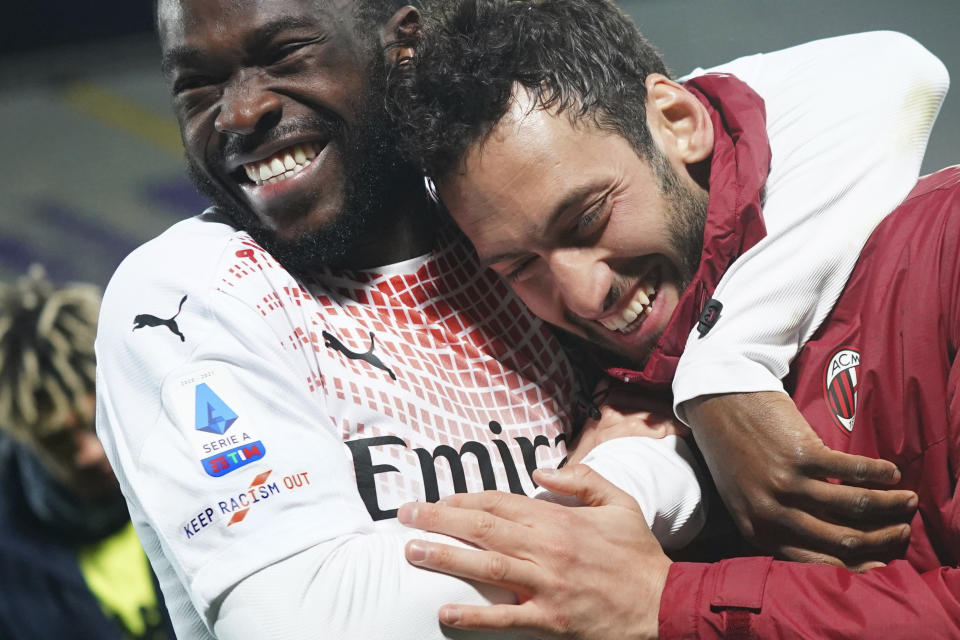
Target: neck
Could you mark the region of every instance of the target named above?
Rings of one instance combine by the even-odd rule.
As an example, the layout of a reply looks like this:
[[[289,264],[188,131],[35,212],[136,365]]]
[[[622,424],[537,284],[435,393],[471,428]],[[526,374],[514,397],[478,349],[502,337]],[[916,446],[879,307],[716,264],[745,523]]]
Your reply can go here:
[[[382,223],[359,238],[347,258],[338,266],[349,269],[367,269],[399,262],[425,254],[433,248],[437,227],[435,220],[436,215],[433,204],[429,200],[424,189],[418,185],[418,188],[410,189],[390,202],[390,215],[382,216]]]

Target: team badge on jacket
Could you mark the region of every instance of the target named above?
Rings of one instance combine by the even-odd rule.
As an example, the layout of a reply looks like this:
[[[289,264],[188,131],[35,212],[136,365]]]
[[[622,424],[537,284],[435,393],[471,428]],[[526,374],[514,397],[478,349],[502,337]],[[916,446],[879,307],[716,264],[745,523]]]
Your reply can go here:
[[[832,354],[826,365],[824,373],[824,398],[837,424],[847,433],[852,432],[856,415],[857,401],[858,373],[860,362],[860,352],[856,349],[849,346],[845,346],[838,349]]]

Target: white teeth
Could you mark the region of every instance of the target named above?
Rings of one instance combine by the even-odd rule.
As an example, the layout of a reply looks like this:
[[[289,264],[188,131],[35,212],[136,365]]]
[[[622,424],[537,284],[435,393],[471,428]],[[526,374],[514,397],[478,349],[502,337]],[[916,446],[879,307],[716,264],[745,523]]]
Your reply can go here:
[[[637,327],[642,320],[649,316],[652,310],[652,303],[649,298],[655,293],[655,287],[650,283],[644,281],[638,289],[630,303],[625,307],[618,317],[612,317],[600,320],[600,324],[610,331],[618,331],[624,333],[628,333]]]
[[[257,162],[245,164],[244,169],[248,178],[258,186],[266,184],[273,184],[292,177],[304,169],[318,154],[316,143],[305,143],[291,148],[285,149],[271,157]]]

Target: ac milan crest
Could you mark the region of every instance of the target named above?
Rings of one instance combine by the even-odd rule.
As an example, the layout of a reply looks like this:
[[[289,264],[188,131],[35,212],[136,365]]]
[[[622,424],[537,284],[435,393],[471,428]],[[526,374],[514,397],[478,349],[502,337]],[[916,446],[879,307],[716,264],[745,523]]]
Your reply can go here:
[[[860,361],[860,354],[858,350],[849,346],[845,346],[838,349],[832,354],[826,365],[824,372],[824,398],[830,411],[836,422],[847,434],[852,432],[856,415],[857,402],[858,372]]]

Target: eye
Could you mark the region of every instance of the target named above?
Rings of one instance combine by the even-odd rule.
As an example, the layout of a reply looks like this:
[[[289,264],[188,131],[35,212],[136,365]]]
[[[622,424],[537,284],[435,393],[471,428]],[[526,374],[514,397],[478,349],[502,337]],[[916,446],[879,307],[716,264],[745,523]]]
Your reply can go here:
[[[323,37],[319,37],[306,40],[299,40],[282,42],[266,51],[265,62],[270,65],[280,64],[290,58],[303,49],[311,45],[322,41]]]
[[[195,89],[199,89],[213,85],[216,81],[214,78],[200,74],[179,76],[173,83],[172,90],[173,94],[177,96]]]
[[[511,267],[509,271],[504,274],[504,276],[511,285],[522,281],[529,272],[529,268],[537,258],[536,256],[531,256],[514,263]]]
[[[606,212],[608,200],[605,196],[605,198],[585,212],[577,219],[574,230],[575,235],[582,235],[586,232],[592,231],[591,230]]]

